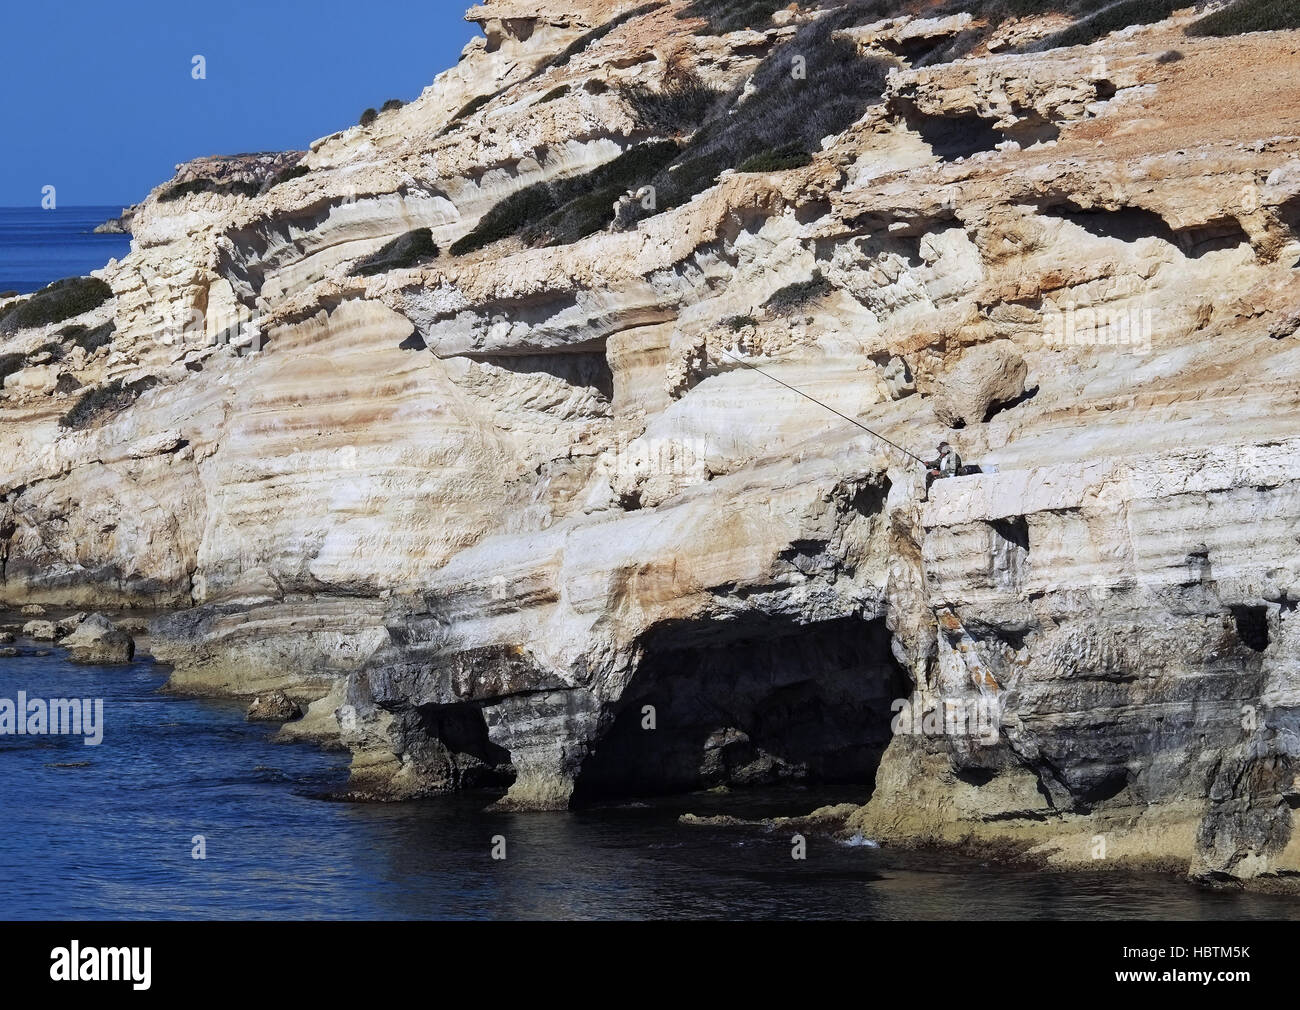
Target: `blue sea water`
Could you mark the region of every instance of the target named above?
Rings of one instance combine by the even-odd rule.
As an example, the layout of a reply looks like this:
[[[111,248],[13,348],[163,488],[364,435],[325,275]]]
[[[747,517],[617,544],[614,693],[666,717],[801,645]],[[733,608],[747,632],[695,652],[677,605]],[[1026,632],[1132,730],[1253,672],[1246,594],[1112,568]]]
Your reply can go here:
[[[0,292],[30,293],[55,280],[71,276],[84,276],[91,270],[101,268],[111,259],[124,257],[130,248],[130,235],[93,234],[94,227],[121,214],[121,206],[73,207],[44,210],[37,207],[0,207]]]
[[[723,828],[681,825],[682,812],[751,817],[808,810],[863,794],[794,790],[700,794],[565,813],[517,814],[487,811],[492,795],[479,794],[393,805],[340,803],[324,797],[346,778],[345,755],[306,744],[273,743],[274,726],[247,723],[237,703],[180,698],[160,692],[165,672],[144,659],[124,667],[74,666],[56,648],[42,658],[37,643],[19,641],[25,656],[0,659],[0,698],[103,698],[104,736],[99,746],[86,746],[80,737],[0,736],[0,919],[388,919],[787,918],[914,919],[1125,918],[1192,919],[1295,918],[1300,904],[1280,897],[1203,892],[1173,877],[1104,873],[1043,873],[926,852],[912,853],[809,836],[806,861],[794,861],[789,834],[754,826]],[[492,859],[493,836],[506,838],[505,860]],[[207,858],[192,858],[200,834]]]
[[[804,813],[827,803],[865,799],[865,791],[751,791],[694,795],[565,813],[513,814],[488,811],[489,794],[392,805],[339,803],[325,797],[346,780],[346,755],[308,745],[274,743],[272,726],[246,723],[238,703],[180,698],[160,692],[167,673],[144,657],[125,667],[78,666],[67,662],[61,649],[20,641],[21,656],[0,659],[0,698],[102,698],[105,724],[103,742],[91,747],[74,737],[0,736],[0,919],[321,919],[846,918],[867,920],[1077,918],[1223,919],[1300,917],[1300,901],[1256,894],[1203,892],[1174,877],[1112,873],[1045,873],[941,854],[842,844],[810,835],[806,860],[794,861],[789,836],[756,826],[721,828],[682,825],[683,812],[751,817]],[[126,252],[126,237],[89,235],[90,227],[119,211],[114,207],[54,211],[0,209],[0,290],[32,290],[61,277],[80,274]],[[492,838],[506,838],[506,859],[491,859]],[[192,858],[201,834],[206,858]]]

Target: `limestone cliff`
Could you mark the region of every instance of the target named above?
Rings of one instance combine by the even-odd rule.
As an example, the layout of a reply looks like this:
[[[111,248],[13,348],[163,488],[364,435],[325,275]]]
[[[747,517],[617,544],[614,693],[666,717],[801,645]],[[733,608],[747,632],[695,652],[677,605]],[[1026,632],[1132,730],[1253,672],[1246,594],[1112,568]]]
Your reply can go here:
[[[101,271],[113,295],[85,313],[0,331],[5,358],[0,540],[8,602],[164,608],[154,640],[178,690],[250,695],[279,688],[311,708],[285,731],[352,747],[355,794],[397,798],[493,784],[517,807],[560,807],[603,795],[797,779],[875,784],[843,829],[898,843],[1007,843],[1057,864],[1159,863],[1209,879],[1283,881],[1300,870],[1294,808],[1300,804],[1300,336],[1300,31],[1217,38],[1188,34],[1192,9],[1082,45],[1055,45],[1078,19],[1068,7],[1015,21],[886,1],[758,12],[750,25],[718,24],[718,3],[499,2],[471,10],[484,34],[416,100],[285,156],[193,163],[133,209],[131,255]],[[925,485],[919,464],[772,379],[797,388],[923,457],[942,436],[984,472]]]

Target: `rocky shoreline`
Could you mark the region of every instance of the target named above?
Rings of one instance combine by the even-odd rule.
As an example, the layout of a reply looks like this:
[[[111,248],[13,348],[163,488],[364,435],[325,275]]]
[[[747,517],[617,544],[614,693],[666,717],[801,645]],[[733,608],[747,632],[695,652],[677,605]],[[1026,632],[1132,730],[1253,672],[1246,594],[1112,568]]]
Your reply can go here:
[[[965,12],[924,17],[808,3],[731,31],[711,3],[498,2],[470,10],[484,33],[419,96],[295,152],[198,159],[131,209],[132,253],[89,279],[0,303],[0,428],[9,461],[0,483],[0,591],[11,604],[150,613],[150,648],[178,692],[262,699],[258,711],[304,711],[282,734],[351,750],[353,796],[396,800],[492,786],[510,809],[559,809],[617,795],[804,781],[872,785],[871,799],[832,829],[889,844],[964,846],[1067,866],[1171,866],[1199,881],[1286,888],[1300,873],[1300,621],[1300,408],[1300,83],[1293,72],[1300,32],[1198,35],[1195,10],[1072,44],[1066,15],[984,22]],[[942,437],[982,471],[926,486],[916,460]]]

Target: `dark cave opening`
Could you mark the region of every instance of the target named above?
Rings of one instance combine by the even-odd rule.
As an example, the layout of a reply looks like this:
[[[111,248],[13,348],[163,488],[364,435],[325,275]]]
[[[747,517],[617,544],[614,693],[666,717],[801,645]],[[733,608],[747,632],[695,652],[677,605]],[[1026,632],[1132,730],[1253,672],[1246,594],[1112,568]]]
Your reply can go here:
[[[1242,643],[1255,652],[1263,652],[1268,648],[1270,641],[1266,608],[1262,606],[1234,605],[1231,609],[1235,624],[1237,636]]]
[[[874,785],[875,773],[890,738],[891,702],[912,692],[906,676],[894,661],[885,622],[845,618],[802,626],[778,619],[740,630],[721,625],[690,624],[662,630],[647,643],[647,653],[623,697],[617,716],[587,757],[575,785],[574,801],[581,804],[619,796],[667,794],[721,786],[758,786],[789,782]]]
[[[412,711],[408,717],[414,722],[405,729],[409,753],[427,767],[436,769],[449,787],[460,789],[508,787],[514,779],[509,752],[489,739],[488,728],[481,706],[469,703],[423,705]]]

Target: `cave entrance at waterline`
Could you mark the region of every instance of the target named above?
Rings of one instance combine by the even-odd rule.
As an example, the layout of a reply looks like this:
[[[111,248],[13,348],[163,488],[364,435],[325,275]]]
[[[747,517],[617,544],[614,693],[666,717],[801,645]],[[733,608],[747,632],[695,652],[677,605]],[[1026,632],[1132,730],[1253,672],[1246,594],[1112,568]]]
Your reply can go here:
[[[660,629],[646,642],[646,653],[608,730],[595,742],[575,783],[574,801],[580,803],[621,796],[667,794],[722,786],[755,786],[791,783],[863,785],[866,800],[890,734],[892,699],[911,695],[910,683],[890,652],[890,637],[883,620],[843,619],[807,625],[774,618],[742,628],[728,623],[682,623]]]

